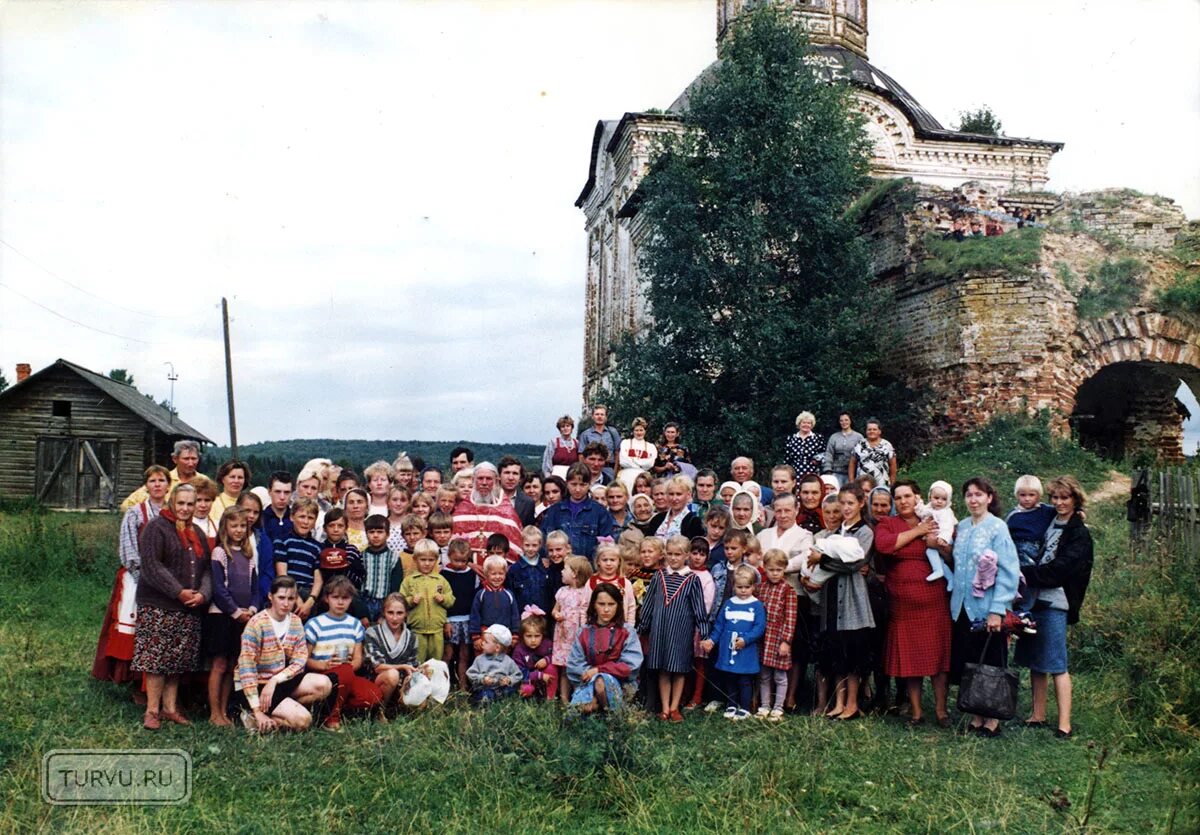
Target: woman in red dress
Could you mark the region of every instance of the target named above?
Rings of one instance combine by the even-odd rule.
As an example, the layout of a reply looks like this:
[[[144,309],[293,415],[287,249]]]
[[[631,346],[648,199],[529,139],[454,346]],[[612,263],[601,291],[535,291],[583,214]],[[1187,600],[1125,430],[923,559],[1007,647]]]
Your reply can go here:
[[[926,555],[927,542],[937,535],[936,523],[931,520],[921,520],[915,515],[920,488],[913,480],[899,480],[893,487],[896,516],[880,518],[875,531],[875,548],[886,566],[886,589],[890,605],[885,657],[886,675],[905,679],[912,712],[909,725],[923,724],[921,701],[922,679],[927,676],[932,679],[935,698],[935,712],[939,726],[949,727],[947,708],[948,673],[950,665],[951,621],[947,615],[948,595],[944,579],[926,582],[929,564]]]

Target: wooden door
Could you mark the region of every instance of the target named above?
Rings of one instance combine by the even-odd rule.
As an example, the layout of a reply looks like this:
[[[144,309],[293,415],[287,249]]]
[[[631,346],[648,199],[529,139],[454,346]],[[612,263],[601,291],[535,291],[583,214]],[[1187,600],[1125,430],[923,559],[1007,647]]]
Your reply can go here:
[[[74,482],[72,462],[72,454],[75,450],[74,439],[57,437],[39,437],[37,443],[36,499],[50,507],[74,507]]]
[[[76,509],[102,509],[114,507],[117,484],[115,476],[119,457],[119,443],[114,439],[84,438],[40,437],[38,442],[36,488],[38,500],[50,507]]]

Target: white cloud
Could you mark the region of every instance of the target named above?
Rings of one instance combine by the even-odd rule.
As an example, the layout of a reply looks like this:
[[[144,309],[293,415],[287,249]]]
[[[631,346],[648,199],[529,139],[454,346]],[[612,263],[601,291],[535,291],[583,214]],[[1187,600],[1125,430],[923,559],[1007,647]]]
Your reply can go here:
[[[547,0],[543,2],[218,2],[60,3],[13,0],[0,7],[0,236],[49,270],[108,302],[73,289],[1,246],[2,282],[71,318],[152,344],[124,341],[76,327],[0,289],[0,362],[45,365],[60,355],[102,372],[124,366],[157,398],[167,396],[166,360],[180,373],[175,397],[184,418],[215,438],[226,439],[219,298],[231,298],[240,440],[310,436],[460,438],[538,441],[550,436],[556,416],[579,408],[582,352],[584,248],[582,215],[572,205],[584,181],[595,120],[669,103],[715,55],[713,0]],[[871,58],[948,125],[959,111],[987,102],[1002,116],[1007,132],[1068,142],[1050,172],[1057,189],[1125,185],[1175,196],[1193,216],[1200,207],[1195,148],[1200,146],[1199,15],[1187,0],[1127,4],[878,0],[871,5]]]

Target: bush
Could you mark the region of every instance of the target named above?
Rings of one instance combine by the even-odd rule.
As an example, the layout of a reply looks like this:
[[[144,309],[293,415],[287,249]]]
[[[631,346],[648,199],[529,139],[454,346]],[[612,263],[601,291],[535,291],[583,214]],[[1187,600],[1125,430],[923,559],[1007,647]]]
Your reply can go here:
[[[1096,507],[1087,520],[1096,542],[1096,564],[1079,625],[1072,630],[1072,669],[1084,673],[1103,673],[1107,685],[1093,694],[1104,700],[1120,735],[1133,737],[1139,742],[1172,746],[1200,740],[1200,632],[1200,566],[1180,538],[1151,536],[1139,543],[1130,544],[1128,526],[1118,505]]]
[[[969,273],[1002,273],[1013,276],[1027,276],[1032,274],[1041,254],[1042,228],[1030,227],[991,237],[969,237],[961,241],[928,235],[923,243],[928,257],[917,265],[916,276],[923,279],[943,280],[959,278]]]
[[[1076,476],[1087,489],[1095,488],[1106,478],[1109,468],[1099,457],[1081,447],[1073,439],[1057,437],[1051,433],[1048,414],[1030,418],[1024,415],[998,416],[962,441],[942,446],[918,458],[902,469],[902,475],[916,479],[924,491],[934,479],[948,480],[957,490],[966,479],[981,475],[989,479],[997,490],[1005,507],[1012,507],[1012,486],[1019,475],[1033,473],[1044,479],[1068,473]]]
[[[1146,264],[1134,258],[1123,258],[1117,261],[1107,260],[1088,273],[1087,282],[1079,293],[1077,301],[1077,312],[1080,319],[1093,319],[1132,307],[1138,302],[1142,292],[1141,277],[1146,273]]]
[[[961,132],[993,136],[1002,136],[1002,122],[987,104],[973,111],[960,112],[957,130]]]
[[[1165,312],[1179,312],[1200,315],[1200,272],[1178,271],[1175,276],[1174,282],[1166,288],[1159,290],[1156,297],[1156,305]]]

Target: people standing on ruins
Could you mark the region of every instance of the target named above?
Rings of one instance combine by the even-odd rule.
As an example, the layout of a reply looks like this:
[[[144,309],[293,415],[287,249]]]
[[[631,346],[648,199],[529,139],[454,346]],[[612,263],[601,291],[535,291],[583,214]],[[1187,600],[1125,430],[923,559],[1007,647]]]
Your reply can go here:
[[[825,439],[813,431],[816,419],[812,412],[802,411],[796,417],[795,424],[797,431],[789,437],[785,445],[784,462],[792,467],[798,479],[808,475],[819,475],[823,468],[823,454],[826,448]]]
[[[839,486],[844,486],[851,479],[850,470],[850,464],[853,451],[860,441],[864,440],[864,436],[853,429],[851,417],[846,411],[838,415],[839,431],[831,434],[826,445],[824,465],[826,470],[836,478]]]
[[[848,465],[848,476],[851,481],[864,476],[870,477],[876,487],[887,487],[895,481],[897,465],[895,451],[891,443],[882,437],[882,423],[876,418],[870,418],[866,425],[866,436],[853,447]]]

